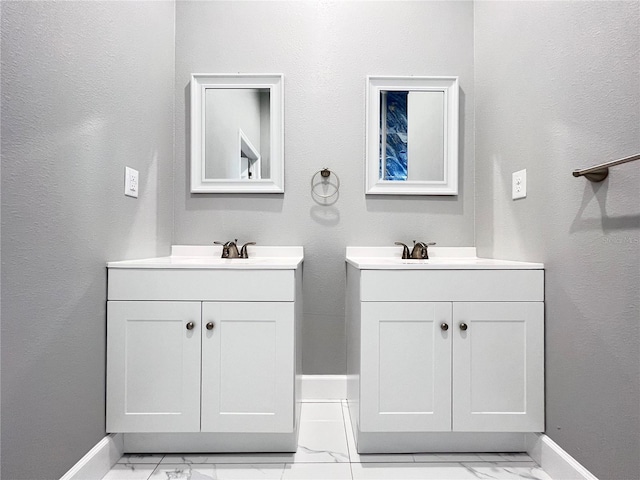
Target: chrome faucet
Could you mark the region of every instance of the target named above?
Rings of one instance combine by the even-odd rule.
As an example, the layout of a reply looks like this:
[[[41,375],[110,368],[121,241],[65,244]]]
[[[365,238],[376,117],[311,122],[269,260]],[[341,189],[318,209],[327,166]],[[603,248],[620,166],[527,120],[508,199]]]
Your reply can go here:
[[[427,243],[423,242],[416,242],[415,240],[413,241],[414,245],[412,251],[410,252],[406,244],[399,242],[395,242],[395,245],[399,245],[403,246],[402,259],[428,259],[428,246],[435,245],[435,242],[431,242]]]
[[[229,241],[224,243],[215,241],[214,240],[214,244],[222,245],[222,253],[221,258],[241,258],[236,244],[237,240],[236,238],[234,241]]]
[[[248,258],[248,251],[247,246],[256,244],[255,242],[251,242],[245,243],[238,252],[237,239],[233,241],[229,241],[224,243],[215,241],[214,240],[214,244],[222,245],[222,253],[221,258],[227,258],[231,259],[236,258]]]
[[[431,242],[427,243],[423,242],[416,242],[415,240],[413,241],[414,245],[412,251],[410,255],[412,259],[428,259],[428,246],[435,245],[435,242]]]

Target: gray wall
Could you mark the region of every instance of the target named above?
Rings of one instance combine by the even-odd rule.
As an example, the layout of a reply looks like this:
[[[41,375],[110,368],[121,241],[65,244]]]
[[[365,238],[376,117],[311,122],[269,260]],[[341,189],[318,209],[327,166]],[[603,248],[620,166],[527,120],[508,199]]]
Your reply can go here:
[[[2,476],[5,480],[58,478],[105,435],[105,335],[106,261],[168,253],[172,229],[174,3],[165,2],[1,2],[2,13],[2,131],[2,333]],[[140,170],[140,197],[136,200],[123,195],[124,165]]]
[[[451,246],[468,246],[474,244],[473,4],[469,2],[194,2],[181,1],[176,4],[176,87],[175,222],[174,241],[178,244],[203,244],[235,238],[265,245],[301,245],[305,246],[303,373],[307,374],[342,374],[346,373],[344,319],[344,258],[346,245],[393,245],[394,241],[428,240]],[[284,195],[191,195],[188,183],[188,102],[190,73],[284,73],[285,83],[285,191]],[[460,195],[456,197],[364,197],[365,111],[365,75],[459,75],[461,88]],[[340,177],[342,184],[338,200],[331,206],[319,206],[310,195],[311,175],[327,166]]]
[[[602,479],[639,478],[639,390],[640,176],[637,164],[616,167],[600,186],[569,176],[572,169],[637,152],[640,137],[638,3],[552,2],[477,2],[465,2],[177,2],[136,2],[2,2],[2,185],[2,399],[2,475],[6,480],[58,478],[104,435],[105,260],[167,254],[169,243],[196,244],[239,237],[264,244],[298,244],[306,246],[304,373],[345,373],[343,256],[345,245],[388,245],[397,240],[419,238],[453,246],[477,244],[482,255],[546,262],[547,270],[547,431],[559,444]],[[190,73],[272,72],[285,74],[286,193],[282,195],[190,195],[188,183],[188,82]],[[364,197],[364,92],[366,75],[459,75],[461,83],[461,194],[457,197]],[[309,193],[310,176],[326,165],[340,175],[343,189],[335,205],[319,206]],[[525,200],[510,200],[511,172],[527,167],[530,192]],[[140,199],[122,196],[124,165],[141,170]]]
[[[476,97],[476,209],[477,246],[482,255],[544,262],[546,266],[546,390],[547,434],[600,479],[640,479],[640,348],[639,328],[640,322],[640,167],[638,163],[614,167],[602,185],[571,177],[571,171],[640,152],[640,3],[636,2],[479,2],[475,3]],[[527,168],[528,196],[524,200],[511,201],[511,173]]]

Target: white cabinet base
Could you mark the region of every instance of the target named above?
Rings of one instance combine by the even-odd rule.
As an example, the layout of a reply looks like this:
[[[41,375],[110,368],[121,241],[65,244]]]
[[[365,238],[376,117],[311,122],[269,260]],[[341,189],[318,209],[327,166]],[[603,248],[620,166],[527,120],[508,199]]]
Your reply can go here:
[[[295,452],[297,448],[297,430],[290,433],[279,433],[275,434],[265,433],[158,433],[124,433],[124,453],[182,453],[186,452],[193,453],[235,453],[258,452],[272,453],[279,452]]]
[[[511,452],[522,452],[526,450],[525,441],[528,434],[524,433],[485,433],[473,432],[469,433],[455,432],[413,433],[367,433],[357,432],[357,451],[361,454],[428,453],[446,453]]]

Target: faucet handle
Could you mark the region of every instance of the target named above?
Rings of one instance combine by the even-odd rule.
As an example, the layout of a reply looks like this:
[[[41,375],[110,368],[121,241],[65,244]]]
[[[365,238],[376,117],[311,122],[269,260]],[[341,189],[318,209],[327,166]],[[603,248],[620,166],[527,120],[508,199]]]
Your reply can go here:
[[[232,241],[223,242],[215,241],[212,243],[219,245],[226,246],[228,247],[232,245],[237,244],[238,239],[236,239]]]
[[[240,254],[240,258],[249,258],[248,255],[248,251],[247,247],[250,245],[256,245],[256,242],[246,242],[241,248]]]
[[[407,245],[401,242],[395,242],[395,245],[399,245],[403,246],[403,248],[402,259],[406,259],[410,258],[410,256],[409,249]]]
[[[414,245],[431,246],[436,245],[436,242],[425,242],[413,240]]]

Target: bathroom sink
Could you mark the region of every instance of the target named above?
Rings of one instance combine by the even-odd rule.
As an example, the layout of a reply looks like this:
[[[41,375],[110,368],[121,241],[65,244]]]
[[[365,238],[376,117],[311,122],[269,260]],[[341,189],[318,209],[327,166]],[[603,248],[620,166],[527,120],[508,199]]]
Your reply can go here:
[[[543,269],[543,264],[477,257],[475,247],[429,247],[429,259],[401,259],[402,247],[347,247],[346,256],[346,262],[360,269],[376,270],[399,269],[420,269],[424,270],[431,269],[438,270],[449,269],[462,270],[485,269]]]
[[[290,247],[268,246],[248,246],[249,258],[221,258],[222,247],[217,245],[211,246],[171,246],[171,256],[113,262],[108,262],[107,267],[114,268],[199,269],[293,269],[303,261],[303,248],[295,246]]]
[[[264,264],[268,264],[272,259],[260,258],[235,258],[231,259],[227,258],[207,257],[197,257],[171,256],[166,258],[168,258],[171,264],[188,266],[201,265],[204,267],[208,266],[212,267],[235,266],[246,266]]]
[[[373,261],[382,265],[395,266],[393,265],[403,266],[412,265],[421,266],[419,265],[428,266],[450,267],[457,266],[488,265],[492,265],[496,263],[496,259],[476,258],[471,257],[467,258],[445,257],[432,257],[428,259],[413,259],[391,258],[377,258]]]

